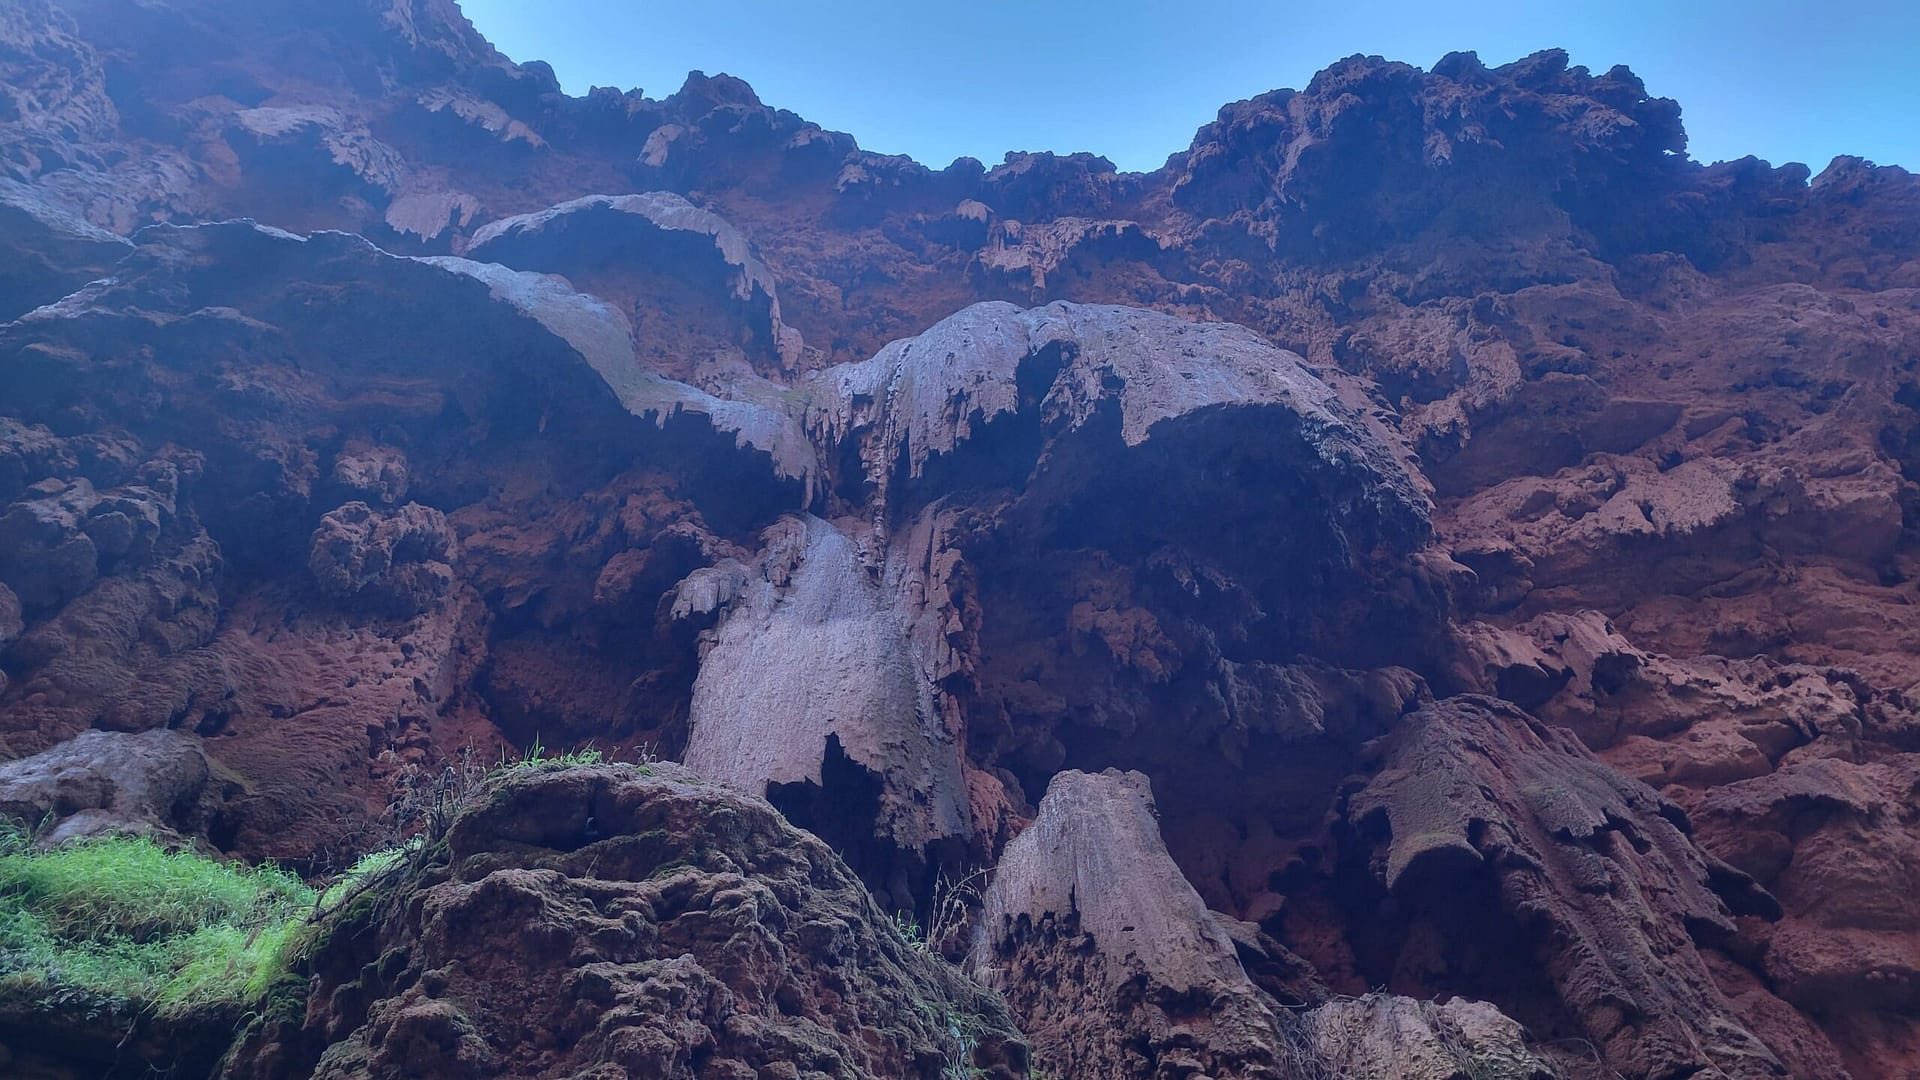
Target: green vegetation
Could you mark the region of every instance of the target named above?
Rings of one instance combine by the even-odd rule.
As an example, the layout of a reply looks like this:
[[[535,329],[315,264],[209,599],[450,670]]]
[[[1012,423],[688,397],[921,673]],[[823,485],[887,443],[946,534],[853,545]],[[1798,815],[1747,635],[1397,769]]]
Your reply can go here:
[[[504,755],[494,772],[505,772],[517,769],[543,767],[588,766],[602,764],[607,760],[604,754],[589,743],[578,749],[551,756],[537,734],[532,742],[517,760]]]
[[[914,951],[923,955],[932,956],[933,950],[924,931],[912,916],[904,913],[895,913],[892,918],[895,929]]]
[[[316,894],[291,874],[269,867],[251,869],[212,861],[190,852],[169,852],[145,837],[109,837],[84,840],[45,850],[34,849],[29,835],[17,827],[0,827],[0,993],[55,1003],[81,999],[151,1008],[164,1016],[179,1016],[205,1009],[246,1008],[258,1002],[289,965],[304,937]]]
[[[944,1003],[934,1004],[916,999],[914,1005],[924,1021],[945,1037],[944,1060],[941,1072],[941,1080],[978,1080],[986,1074],[973,1063],[974,1053],[979,1043],[980,1019],[962,1011],[953,1009]]]
[[[289,993],[304,994],[299,959],[343,932],[355,932],[375,919],[399,878],[445,857],[445,836],[453,819],[492,786],[488,781],[525,769],[601,765],[612,759],[591,746],[554,755],[537,739],[522,755],[504,758],[490,771],[467,756],[412,792],[395,815],[395,835],[413,834],[362,857],[320,893],[278,867],[247,868],[185,851],[172,852],[147,838],[123,836],[91,838],[51,848],[36,847],[32,832],[0,817],[0,997],[35,1007],[114,1015],[144,1013],[167,1021],[222,1014],[265,1016]],[[651,754],[641,750],[632,768],[648,772]]]
[[[421,838],[417,836],[407,841],[371,852],[363,856],[326,888],[319,898],[318,906],[322,913],[331,912],[352,898],[370,889],[388,877],[406,867],[423,846]]]
[[[652,775],[651,764],[657,760],[651,747],[645,746],[630,750],[636,760],[622,761],[617,759],[618,750],[611,754],[604,753],[589,742],[576,749],[553,754],[537,735],[516,759],[503,750],[501,760],[481,778],[468,778],[468,786],[472,786],[476,779],[487,779],[525,769],[606,765],[616,765],[636,770],[644,775]]]

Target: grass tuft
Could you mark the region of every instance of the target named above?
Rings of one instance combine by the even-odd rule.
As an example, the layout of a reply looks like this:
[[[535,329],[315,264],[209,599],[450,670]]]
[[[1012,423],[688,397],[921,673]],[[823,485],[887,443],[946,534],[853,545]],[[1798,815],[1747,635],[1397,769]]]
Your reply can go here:
[[[606,763],[608,759],[604,754],[589,743],[580,748],[552,755],[537,734],[534,740],[517,759],[504,755],[493,772],[502,773],[520,769],[555,767],[590,766]]]

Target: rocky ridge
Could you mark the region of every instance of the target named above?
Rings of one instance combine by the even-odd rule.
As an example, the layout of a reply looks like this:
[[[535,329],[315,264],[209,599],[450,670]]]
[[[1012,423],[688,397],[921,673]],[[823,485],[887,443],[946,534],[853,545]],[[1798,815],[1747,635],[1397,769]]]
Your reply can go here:
[[[1691,162],[1678,109],[1620,66],[1597,76],[1552,50],[1497,69],[1457,53],[1426,69],[1354,56],[1309,83],[1228,106],[1159,172],[1130,175],[1093,156],[1028,153],[930,170],[766,106],[737,78],[696,75],[666,99],[604,89],[569,99],[544,66],[506,61],[444,0],[357,0],[318,12],[217,0],[29,0],[0,15],[0,252],[0,503],[0,808],[51,817],[62,834],[131,827],[324,873],[377,841],[394,794],[472,749],[553,744],[652,749],[830,843],[882,909],[930,919],[972,873],[996,866],[953,953],[1003,993],[1042,1066],[1069,1075],[1381,1075],[1387,1060],[1437,1076],[1897,1076],[1915,1072],[1912,772],[1920,678],[1912,516],[1920,425],[1920,181],[1897,167]],[[570,863],[513,871],[553,893],[593,880]],[[327,1053],[374,1061],[374,1036],[340,1023]],[[899,1064],[842,1055],[827,1075],[889,1075]],[[559,780],[529,817],[566,817]],[[1147,924],[1176,951],[1129,945]],[[488,1060],[517,1076],[560,1062]]]

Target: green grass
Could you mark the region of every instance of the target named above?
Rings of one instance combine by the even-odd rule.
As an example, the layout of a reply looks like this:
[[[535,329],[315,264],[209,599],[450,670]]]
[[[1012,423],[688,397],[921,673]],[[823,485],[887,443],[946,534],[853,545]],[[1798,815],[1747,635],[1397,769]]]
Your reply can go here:
[[[248,868],[216,862],[189,852],[169,852],[146,838],[116,837],[86,840],[36,851],[19,828],[0,828],[0,993],[53,1002],[70,999],[74,994],[178,1016],[200,1009],[253,1005],[287,967],[304,937],[316,894],[296,878],[275,868]]]
[[[589,766],[603,764],[608,760],[604,754],[589,743],[581,748],[558,754],[550,754],[538,735],[517,760],[506,755],[495,769],[496,774],[518,769],[548,767]]]
[[[538,738],[517,758],[505,756],[491,772],[464,766],[450,789],[436,789],[422,835],[364,856],[320,894],[284,870],[216,862],[187,851],[171,852],[143,837],[92,838],[50,849],[35,848],[30,832],[0,818],[0,997],[62,1007],[151,1010],[171,1019],[209,1009],[255,1010],[282,983],[304,950],[340,919],[433,851],[428,841],[442,835],[447,821],[470,799],[482,780],[524,770],[607,764],[612,759],[591,746],[553,755]],[[633,768],[647,772],[651,754],[643,750]]]
[[[933,950],[924,931],[912,916],[904,913],[895,913],[891,917],[896,930],[913,950],[924,955],[931,955]]]

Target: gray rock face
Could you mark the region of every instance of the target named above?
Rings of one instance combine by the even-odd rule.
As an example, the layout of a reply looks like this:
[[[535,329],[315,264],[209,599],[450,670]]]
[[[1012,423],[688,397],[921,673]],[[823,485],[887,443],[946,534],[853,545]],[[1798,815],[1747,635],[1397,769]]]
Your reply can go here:
[[[45,303],[49,303],[101,275],[131,249],[131,244],[123,238],[99,228],[47,201],[39,192],[12,179],[0,178],[0,267],[0,321],[8,320]]]
[[[277,150],[297,149],[313,164],[323,163],[351,178],[351,182],[390,195],[402,185],[406,170],[401,154],[375,137],[361,124],[327,106],[307,105],[287,107],[264,107],[239,110],[232,116],[229,142],[245,156],[253,153],[263,158]]]
[[[1522,1028],[1490,1004],[1459,998],[1440,1003],[1377,993],[1327,1002],[1300,1014],[1304,1040],[1318,1060],[1306,1075],[1373,1080],[1551,1080],[1560,1072],[1528,1048]]]
[[[1009,844],[988,890],[968,965],[979,978],[1004,991],[1023,1029],[1033,1037],[1043,1065],[1065,1076],[1152,1077],[1196,1073],[1215,1076],[1289,1077],[1286,1028],[1296,1023],[1254,987],[1236,957],[1234,944],[1217,924],[1162,845],[1146,776],[1109,770],[1099,775],[1067,771],[1055,776],[1033,824]]]
[[[606,384],[630,413],[654,419],[663,426],[685,415],[703,417],[715,431],[732,435],[737,446],[769,455],[777,477],[801,481],[807,502],[811,502],[817,465],[812,447],[780,402],[778,390],[763,380],[748,378],[739,393],[724,399],[644,367],[635,353],[632,328],[625,315],[606,301],[577,291],[565,279],[554,275],[512,270],[500,265],[453,257],[423,257],[412,261],[482,281],[494,299],[504,301],[568,344]]]
[[[1214,925],[1203,902],[1186,881],[1160,841],[1157,818],[1146,776],[1110,770],[1098,775],[1066,771],[1053,778],[1034,824],[1007,847],[984,905],[982,943],[990,948],[1034,934],[1048,918],[1074,924],[1099,950],[1128,971],[1144,974],[1153,982],[1181,992],[1243,978],[1230,938]],[[991,969],[990,953],[982,953],[976,968]]]
[[[1026,311],[999,301],[966,307],[916,337],[893,342],[869,360],[833,367],[812,384],[806,425],[826,447],[856,442],[867,476],[883,503],[897,471],[918,480],[933,459],[953,456],[996,422],[1021,413],[1053,439],[1071,435],[1095,423],[1117,423],[1120,444],[1139,447],[1162,425],[1212,409],[1265,408],[1292,416],[1317,463],[1353,482],[1359,502],[1420,531],[1426,506],[1417,482],[1393,452],[1386,429],[1344,405],[1332,388],[1308,371],[1299,357],[1234,324],[1192,322],[1145,309],[1059,302]]]
[[[912,851],[941,840],[965,838],[970,825],[958,744],[935,712],[926,661],[917,655],[902,624],[897,599],[884,594],[868,576],[852,540],[825,521],[811,517],[788,517],[768,530],[755,566],[724,565],[700,572],[680,587],[674,611],[684,617],[717,611],[720,620],[703,655],[692,698],[686,764],[705,775],[758,795],[777,785],[823,784],[830,739],[845,757],[882,780],[882,791],[875,832]]]
[[[631,217],[636,234],[682,232],[708,237],[717,256],[732,270],[731,293],[742,302],[752,300],[756,293],[777,312],[776,290],[771,272],[754,254],[746,237],[720,216],[696,207],[676,193],[659,191],[617,196],[591,195],[534,213],[515,216],[488,223],[474,233],[467,252],[470,258],[514,264],[541,261],[536,253],[544,245],[551,251],[580,258],[586,245],[580,236],[569,245],[561,237],[572,230],[600,233],[603,239],[609,226],[618,231],[623,225],[622,216]],[[630,250],[622,253],[633,257],[641,254]],[[529,264],[525,269],[548,269]]]
[[[41,839],[50,845],[92,835],[129,833],[151,835],[177,841],[207,827],[206,815],[218,794],[208,788],[214,775],[199,738],[181,732],[159,729],[135,734],[92,730],[37,754],[0,765],[0,813],[34,825],[49,824]]]

